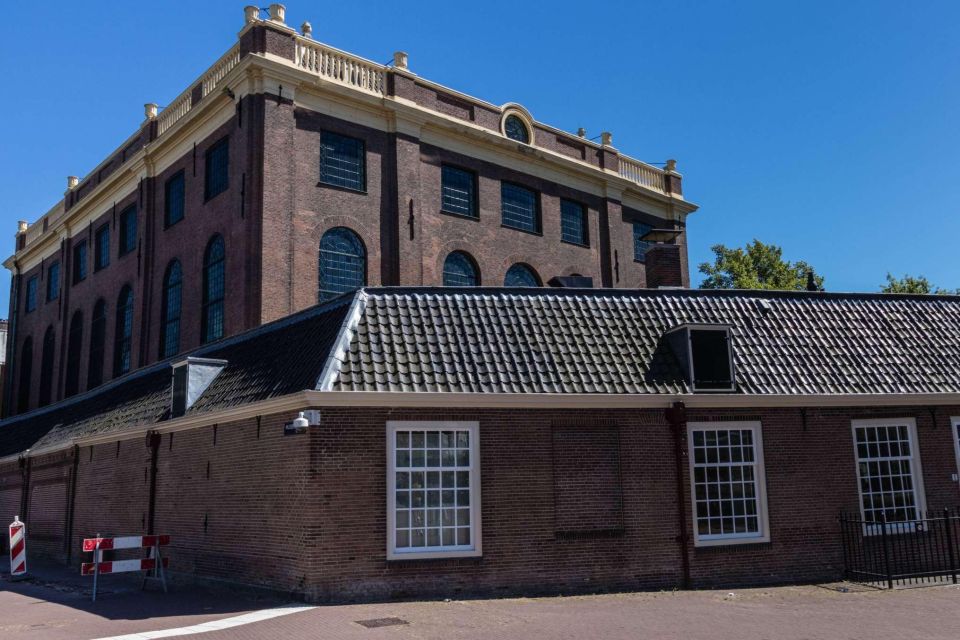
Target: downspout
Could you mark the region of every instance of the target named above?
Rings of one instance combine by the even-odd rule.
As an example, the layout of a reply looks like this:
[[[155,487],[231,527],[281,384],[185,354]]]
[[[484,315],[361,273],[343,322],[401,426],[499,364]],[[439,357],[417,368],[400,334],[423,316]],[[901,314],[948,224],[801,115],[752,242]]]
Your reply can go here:
[[[151,451],[150,474],[150,479],[148,503],[147,529],[146,533],[149,535],[154,533],[154,529],[156,498],[156,494],[158,467],[158,454],[161,441],[161,435],[153,430],[147,433],[147,446]]]
[[[684,477],[687,466],[686,439],[687,422],[684,402],[675,402],[672,407],[665,410],[665,416],[673,433],[676,477],[676,501],[678,517],[678,535],[676,540],[680,548],[682,573],[681,587],[688,590],[691,584],[687,526],[684,487]]]
[[[74,445],[73,450],[73,457],[70,481],[70,490],[67,507],[66,528],[65,535],[66,557],[66,563],[68,567],[72,559],[72,540],[74,524],[75,504],[77,485],[78,470],[80,455],[80,449],[78,445]]]

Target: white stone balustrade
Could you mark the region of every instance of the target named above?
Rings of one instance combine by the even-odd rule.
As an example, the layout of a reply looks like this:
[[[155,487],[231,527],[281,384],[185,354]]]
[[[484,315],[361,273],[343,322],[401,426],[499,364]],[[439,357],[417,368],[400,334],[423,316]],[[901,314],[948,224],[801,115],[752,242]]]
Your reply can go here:
[[[663,171],[656,167],[647,164],[624,155],[619,155],[619,175],[624,178],[645,187],[661,191],[666,192],[664,177]]]
[[[326,80],[378,95],[384,95],[386,88],[386,70],[384,66],[310,40],[297,36],[296,43],[295,60],[298,67],[316,74]]]

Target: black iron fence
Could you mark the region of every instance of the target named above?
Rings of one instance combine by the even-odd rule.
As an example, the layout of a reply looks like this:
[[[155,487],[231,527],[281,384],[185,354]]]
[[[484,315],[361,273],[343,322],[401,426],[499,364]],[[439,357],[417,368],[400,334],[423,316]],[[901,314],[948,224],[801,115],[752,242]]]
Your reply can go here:
[[[960,510],[945,509],[939,512],[927,512],[925,517],[908,521],[886,522],[881,514],[879,521],[865,521],[860,514],[840,514],[840,522],[846,578],[851,581],[886,585],[891,590],[895,583],[906,585],[948,580],[956,584],[960,566]]]

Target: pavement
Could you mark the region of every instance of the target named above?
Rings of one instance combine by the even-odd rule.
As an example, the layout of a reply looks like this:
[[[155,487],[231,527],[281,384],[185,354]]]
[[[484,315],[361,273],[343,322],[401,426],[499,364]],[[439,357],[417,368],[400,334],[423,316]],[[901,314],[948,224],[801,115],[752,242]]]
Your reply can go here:
[[[0,575],[0,638],[36,640],[89,639],[122,636],[139,640],[162,637],[200,638],[204,640],[237,640],[270,638],[323,640],[436,639],[597,639],[824,640],[857,639],[871,640],[952,639],[960,638],[960,587],[948,585],[885,591],[848,583],[734,590],[669,591],[559,597],[394,602],[310,607],[250,591],[177,584],[169,593],[139,590],[139,581],[108,575],[97,603],[90,603],[90,582],[57,566],[33,565],[33,579],[14,583]]]

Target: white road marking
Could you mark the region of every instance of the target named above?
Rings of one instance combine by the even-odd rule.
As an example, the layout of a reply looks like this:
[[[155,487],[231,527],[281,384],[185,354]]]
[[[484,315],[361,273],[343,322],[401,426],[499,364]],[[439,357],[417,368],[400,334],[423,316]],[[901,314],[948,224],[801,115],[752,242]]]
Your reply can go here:
[[[310,610],[316,608],[315,606],[305,606],[292,605],[257,611],[233,617],[221,619],[190,626],[177,628],[128,634],[96,639],[97,640],[149,640],[210,632],[249,624],[278,617]]]

